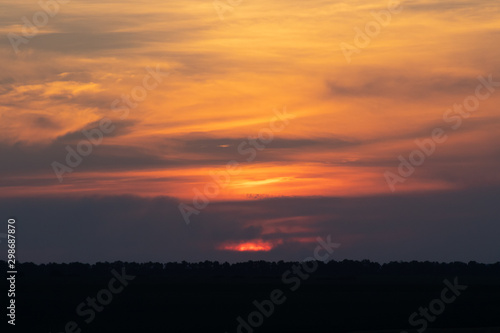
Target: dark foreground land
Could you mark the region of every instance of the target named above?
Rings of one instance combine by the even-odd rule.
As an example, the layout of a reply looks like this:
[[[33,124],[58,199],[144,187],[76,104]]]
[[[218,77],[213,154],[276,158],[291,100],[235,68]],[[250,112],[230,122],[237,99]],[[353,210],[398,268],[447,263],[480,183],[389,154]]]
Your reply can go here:
[[[17,264],[16,297],[16,327],[9,325],[8,332],[182,332],[259,333],[386,332],[415,332],[420,329],[429,333],[492,333],[500,332],[500,263],[492,265],[455,263],[445,264],[425,262],[379,264],[366,261],[346,261],[310,264],[305,267],[298,263],[287,262],[271,263],[259,261],[229,265],[215,262],[189,263],[137,263],[59,264],[37,265],[27,263]],[[7,271],[6,263],[0,261],[1,270]],[[408,320],[413,315],[412,325]],[[9,318],[2,314],[5,322]]]

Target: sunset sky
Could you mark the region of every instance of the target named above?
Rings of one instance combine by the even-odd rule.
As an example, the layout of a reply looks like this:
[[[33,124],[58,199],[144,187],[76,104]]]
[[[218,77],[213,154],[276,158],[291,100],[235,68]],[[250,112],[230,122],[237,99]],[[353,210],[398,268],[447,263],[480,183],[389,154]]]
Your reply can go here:
[[[500,1],[473,0],[441,1],[375,1],[297,0],[215,2],[208,0],[158,1],[45,1],[47,15],[36,0],[3,1],[0,24],[0,124],[0,211],[3,219],[13,216],[18,220],[19,260],[33,262],[128,260],[150,261],[191,260],[300,260],[312,254],[317,237],[330,237],[340,245],[335,259],[478,261],[499,261],[500,123]],[[399,174],[400,156],[406,161],[425,156],[409,177]],[[76,149],[93,149],[74,168],[66,161],[68,152]],[[432,154],[415,153],[417,142],[432,142]],[[209,203],[193,203],[197,193],[202,193]],[[93,138],[98,144],[89,144],[85,133],[102,133]],[[370,42],[360,48],[359,30]],[[215,183],[213,174],[226,175],[222,183]],[[196,211],[186,224],[186,207]],[[346,53],[342,45],[356,46],[356,52]],[[400,178],[391,185],[386,181],[389,174]],[[431,141],[436,130],[440,135],[442,142]],[[109,134],[100,130],[103,123],[108,125]],[[34,30],[25,24],[43,23]],[[216,194],[203,194],[210,185]],[[380,30],[364,32],[371,26]]]

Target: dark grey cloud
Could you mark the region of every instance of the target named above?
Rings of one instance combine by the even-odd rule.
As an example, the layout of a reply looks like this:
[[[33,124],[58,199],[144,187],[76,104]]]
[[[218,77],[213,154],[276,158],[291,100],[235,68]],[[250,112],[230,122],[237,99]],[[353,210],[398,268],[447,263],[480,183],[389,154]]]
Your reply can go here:
[[[369,68],[364,68],[365,72],[357,71],[355,76],[361,79],[351,84],[346,84],[345,82],[331,79],[325,82],[331,97],[389,97],[392,99],[420,99],[449,94],[465,97],[474,93],[475,89],[479,82],[476,77],[456,77],[448,75],[417,76],[391,73],[391,70],[376,70]]]
[[[64,32],[62,33],[55,33],[41,34],[36,36],[28,43],[23,47],[49,52],[61,52],[65,54],[70,54],[103,52],[107,50],[121,50],[130,49],[138,47],[149,39],[147,34],[143,34],[132,32],[104,32],[96,33],[80,32],[68,33]]]
[[[51,164],[55,161],[66,165],[65,159],[67,154],[66,144],[54,144],[47,146],[40,146],[26,145],[22,143],[17,143],[13,145],[0,144],[0,153],[4,158],[0,163],[0,172],[3,176],[0,180],[0,186],[2,186],[7,176],[35,176],[49,173],[53,173]],[[100,146],[94,146],[91,154],[83,158],[83,162],[76,168],[76,172],[115,170],[138,170],[148,168],[173,166],[175,162],[170,162],[163,159],[155,153],[149,152],[143,148],[137,147],[101,144]],[[30,183],[34,179],[28,180],[16,179],[18,185],[22,185],[26,182]],[[76,149],[76,144],[74,145],[69,145],[73,150]],[[57,181],[54,174],[53,181]],[[87,140],[82,135],[82,140]],[[12,180],[9,184],[13,185]]]
[[[99,121],[85,125],[81,130],[65,133],[47,145],[41,144],[27,144],[23,142],[16,142],[12,144],[0,143],[0,154],[3,158],[0,162],[0,173],[4,176],[0,180],[0,186],[14,185],[15,181],[7,181],[6,176],[25,176],[52,173],[51,163],[55,161],[66,164],[65,160],[68,153],[66,147],[76,150],[79,142],[84,141],[89,142],[82,130],[90,130],[97,129]],[[116,127],[111,133],[104,134],[99,131],[103,136],[101,143],[93,146],[91,154],[83,158],[83,162],[78,167],[77,171],[116,170],[129,170],[159,167],[165,167],[176,163],[164,160],[159,153],[144,147],[112,144],[106,142],[111,137],[119,137],[131,132],[135,123],[131,120],[113,120],[112,124]],[[24,185],[25,180],[30,182],[34,179],[29,180],[17,179],[18,185]]]
[[[380,261],[403,260],[470,261],[495,262],[500,260],[497,237],[500,231],[498,203],[499,188],[476,188],[470,190],[404,195],[394,195],[353,198],[284,198],[238,202],[224,202],[212,203],[199,215],[193,218],[190,227],[185,225],[177,208],[178,200],[169,197],[142,198],[130,196],[90,197],[73,198],[69,197],[11,198],[0,200],[0,215],[6,217],[13,216],[18,219],[19,249],[19,260],[40,262],[59,261],[81,261],[85,262],[123,260],[149,261],[254,260],[299,260],[311,255],[315,244],[294,242],[293,238],[331,235],[333,240],[342,244],[336,253],[336,259],[368,259]],[[258,238],[284,242],[268,253],[239,253],[217,250],[222,243],[251,240]],[[283,219],[278,224],[283,227],[303,226],[305,231],[265,233],[269,219]],[[299,222],[293,219],[298,216],[307,217],[308,222]]]
[[[106,138],[124,136],[132,132],[138,121],[130,120],[113,120],[114,131],[104,135],[101,144],[94,146],[91,154],[83,158],[83,163],[76,168],[77,172],[96,171],[133,170],[176,167],[183,166],[221,166],[232,160],[246,162],[247,155],[243,155],[238,152],[238,147],[242,142],[247,142],[249,138],[218,138],[200,134],[187,135],[176,137],[152,137],[149,141],[136,144],[138,145],[110,143]],[[85,125],[81,129],[67,133],[58,137],[47,145],[18,142],[12,144],[0,143],[0,153],[4,158],[0,163],[0,171],[5,175],[15,175],[42,174],[52,172],[51,162],[56,161],[64,164],[67,153],[66,146],[70,146],[74,151],[79,142],[88,140],[81,130],[91,131],[99,127],[99,121]],[[355,146],[360,144],[353,140],[337,138],[312,138],[290,139],[276,137],[273,141],[266,145],[264,150],[258,151],[257,158],[251,163],[280,162],[291,160],[296,153],[305,150],[309,151],[336,150]],[[54,125],[52,120],[41,116],[38,126],[49,126]],[[7,182],[4,177],[4,181],[0,181],[0,186],[12,186],[17,182],[26,182],[21,179]],[[245,149],[252,147],[246,144]],[[193,158],[194,153],[197,157]]]
[[[470,0],[458,1],[454,0],[450,1],[413,1],[404,1],[403,6],[405,11],[430,12],[438,12],[444,14],[450,12],[455,13],[459,11],[468,16],[476,15],[478,16],[485,11],[492,12],[500,11],[498,5],[491,1],[486,0],[468,1]]]
[[[173,146],[178,147],[183,152],[203,154],[214,156],[226,156],[236,158],[238,157],[238,148],[242,143],[247,142],[251,139],[258,139],[257,143],[265,147],[259,154],[274,154],[279,150],[315,149],[324,148],[333,150],[356,146],[360,143],[353,139],[329,137],[305,138],[283,138],[277,137],[273,138],[271,142],[267,143],[260,141],[257,136],[236,138],[224,138],[212,137],[202,134],[193,133],[185,136],[166,139],[167,144]],[[242,148],[249,148],[248,144]]]
[[[206,23],[200,22],[195,13],[185,12],[181,13],[164,11],[160,13],[153,11],[148,13],[144,12],[140,13],[131,11],[112,14],[91,13],[93,15],[67,14],[61,15],[65,5],[63,5],[59,14],[49,20],[48,24],[53,32],[38,33],[25,44],[21,44],[20,50],[33,50],[39,52],[86,55],[118,55],[122,58],[126,56],[132,56],[140,52],[140,48],[148,44],[157,43],[174,43],[203,38],[203,32],[212,27]],[[23,25],[22,17],[26,16],[30,19],[31,15],[41,10],[39,6],[16,8],[9,4],[8,9],[12,11],[7,20],[2,20],[0,27],[4,25]],[[0,46],[10,47],[9,39],[0,39]],[[21,30],[17,28],[9,32],[22,36]],[[147,25],[156,24],[156,29],[149,29]],[[137,28],[136,31],[131,31],[131,27]]]
[[[419,148],[413,140],[428,140],[434,128],[443,127],[450,138],[444,143],[436,145],[436,152],[426,159],[425,163],[417,168],[408,183],[419,182],[430,183],[439,181],[456,186],[473,186],[500,182],[496,170],[500,161],[499,151],[490,145],[474,148],[479,142],[470,142],[468,146],[459,141],[455,141],[457,133],[437,122],[411,132],[396,134],[374,139],[361,141],[349,138],[276,138],[261,151],[257,151],[256,159],[250,163],[284,163],[295,160],[297,155],[303,152],[340,152],[339,158],[334,158],[308,161],[335,168],[339,166],[357,168],[380,168],[397,173],[399,154],[407,158],[412,151]],[[93,147],[93,152],[76,168],[74,172],[102,171],[106,172],[134,170],[161,169],[167,170],[173,167],[190,167],[207,166],[215,168],[227,164],[231,159],[246,164],[248,155],[243,155],[238,152],[238,146],[249,138],[219,138],[198,133],[166,138],[162,136],[152,137],[136,144],[111,142],[106,138],[126,135],[132,131],[136,122],[129,120],[113,122],[116,127],[114,132],[105,135],[101,144]],[[82,131],[78,130],[64,134],[48,145],[28,145],[22,142],[12,144],[0,143],[0,154],[4,157],[0,162],[0,172],[4,177],[0,179],[0,186],[24,186],[32,184],[49,184],[57,181],[55,176],[48,180],[46,174],[53,174],[51,163],[56,161],[64,164],[67,153],[66,146],[76,149],[78,142],[87,140]],[[498,120],[487,118],[468,118],[459,130],[462,134],[466,132],[489,133],[490,142],[500,139],[493,129]],[[378,153],[385,144],[391,146],[396,143],[406,143],[404,147],[390,155],[386,152]],[[356,152],[357,159],[344,159],[341,154]],[[173,180],[161,177],[150,181],[168,182]],[[98,127],[96,122],[83,127],[88,130]],[[386,188],[381,170],[380,187]],[[9,180],[5,176],[17,176]],[[36,183],[33,176],[39,177]],[[462,151],[468,152],[466,157]]]
[[[42,116],[37,116],[33,121],[34,125],[37,127],[47,129],[56,129],[60,128],[60,125],[52,119],[48,117]]]
[[[98,129],[100,123],[102,119],[93,122],[86,125],[82,128],[76,131],[70,132],[56,138],[53,142],[53,144],[74,144],[81,140],[87,138],[82,134],[82,130],[89,131],[93,129]],[[133,126],[139,122],[136,120],[128,120],[130,119],[122,120],[118,120],[114,119],[116,120],[112,120],[112,125],[114,126],[114,130],[110,133],[103,134],[107,137],[115,137],[122,136],[129,133],[133,130]]]

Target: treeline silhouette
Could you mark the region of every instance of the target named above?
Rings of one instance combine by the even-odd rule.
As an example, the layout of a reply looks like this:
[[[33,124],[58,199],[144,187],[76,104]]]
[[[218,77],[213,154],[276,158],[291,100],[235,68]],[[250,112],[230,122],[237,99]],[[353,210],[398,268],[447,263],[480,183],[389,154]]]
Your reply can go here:
[[[423,326],[412,325],[411,316],[423,307],[427,308],[443,295],[446,282],[467,286],[434,320],[428,322],[429,333],[442,332],[431,330],[442,328],[465,328],[468,333],[500,333],[500,263],[485,264],[472,261],[467,263],[459,262],[443,263],[424,261],[378,263],[367,260],[316,262],[317,266],[309,262],[308,269],[293,270],[303,263],[280,261],[276,262],[252,261],[233,263],[212,261],[194,262],[137,262],[59,263],[37,264],[27,262],[17,263],[16,298],[16,330],[59,333],[111,332],[124,333],[148,332],[291,333],[338,333],[371,330],[384,333],[405,331],[413,333]],[[248,326],[257,311],[264,313],[255,303],[268,304],[275,290],[280,290],[286,300],[282,305],[275,304],[272,316],[262,314],[263,322],[255,327]],[[8,269],[6,261],[0,261],[0,267],[5,273]],[[123,279],[129,279],[120,288]]]
[[[194,262],[170,262],[166,263],[152,262],[141,263],[116,261],[117,262],[98,262],[94,264],[88,264],[75,262],[69,263],[59,263],[37,264],[29,262],[17,263],[17,269],[21,275],[36,276],[100,276],[114,269],[126,268],[127,272],[140,276],[197,276],[201,275],[230,277],[235,276],[278,276],[294,265],[300,265],[300,262],[284,262],[252,261],[233,263],[213,261]],[[400,261],[381,264],[367,260],[358,261],[354,260],[342,260],[325,262],[317,261],[318,267],[314,274],[335,276],[366,275],[396,276],[417,275],[475,275],[475,276],[500,274],[500,262],[492,264],[487,264],[471,261],[467,263],[461,262],[442,263],[426,261],[422,262],[417,261],[405,262]],[[7,261],[0,261],[0,266],[5,272],[7,269]]]

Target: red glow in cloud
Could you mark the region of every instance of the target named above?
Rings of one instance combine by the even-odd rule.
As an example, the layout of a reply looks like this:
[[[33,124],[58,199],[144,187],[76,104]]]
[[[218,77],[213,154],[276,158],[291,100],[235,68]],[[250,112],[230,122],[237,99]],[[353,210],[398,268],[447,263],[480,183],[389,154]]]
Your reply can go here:
[[[219,249],[233,251],[245,252],[246,251],[268,251],[272,249],[273,245],[272,244],[268,242],[258,241],[250,241],[252,242],[248,242],[237,244],[231,243],[233,244],[225,244],[219,247]]]

